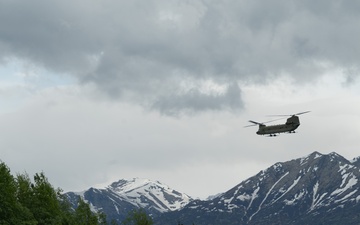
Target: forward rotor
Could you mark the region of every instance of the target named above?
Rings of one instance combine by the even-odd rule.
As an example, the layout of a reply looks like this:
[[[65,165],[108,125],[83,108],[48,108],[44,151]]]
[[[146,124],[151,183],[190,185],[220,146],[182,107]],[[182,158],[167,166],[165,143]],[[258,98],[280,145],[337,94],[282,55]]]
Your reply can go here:
[[[300,115],[311,112],[312,111],[304,111],[306,112],[295,113],[297,114],[283,115],[267,115],[270,117],[280,117],[278,116],[282,117],[295,116]]]
[[[277,119],[264,122],[258,122],[251,120],[247,121],[254,124],[245,126],[243,127],[248,127],[260,125],[266,126],[264,125],[267,123],[273,122],[276,121],[284,119],[283,118]]]
[[[260,125],[264,125],[264,123],[260,123],[252,120],[247,121],[254,124],[245,126],[243,127],[248,127]]]

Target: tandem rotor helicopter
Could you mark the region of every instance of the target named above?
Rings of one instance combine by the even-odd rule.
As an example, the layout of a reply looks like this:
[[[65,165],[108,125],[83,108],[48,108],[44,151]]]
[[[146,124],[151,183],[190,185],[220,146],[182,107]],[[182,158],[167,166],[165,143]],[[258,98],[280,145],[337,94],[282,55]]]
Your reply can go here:
[[[256,134],[261,135],[269,135],[270,137],[274,137],[279,135],[281,133],[295,133],[295,130],[299,127],[300,123],[300,121],[298,115],[299,115],[311,112],[309,111],[304,111],[306,112],[301,112],[296,114],[290,115],[271,115],[274,116],[286,117],[291,116],[287,119],[285,124],[273,125],[266,126],[265,123],[267,123],[283,119],[285,118],[282,118],[261,123],[251,120],[249,120],[249,122],[254,124],[246,126],[245,127],[255,126],[258,125],[259,127],[258,132],[257,130]]]

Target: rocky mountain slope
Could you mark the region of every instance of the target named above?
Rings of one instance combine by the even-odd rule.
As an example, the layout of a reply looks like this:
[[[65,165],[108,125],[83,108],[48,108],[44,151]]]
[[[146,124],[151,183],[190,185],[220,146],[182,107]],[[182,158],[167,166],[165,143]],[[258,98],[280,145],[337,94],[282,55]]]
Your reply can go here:
[[[325,224],[329,225],[336,224],[360,224],[360,158],[350,161],[336,153],[324,154],[315,152],[307,156],[285,162],[279,162],[244,181],[227,191],[203,201],[199,200],[193,200],[185,194],[175,191],[160,183],[143,179],[121,180],[113,183],[104,189],[97,189],[93,188],[81,193],[66,193],[74,204],[79,196],[80,196],[90,203],[94,210],[103,210],[110,219],[122,220],[131,209],[144,208],[154,219],[155,225],[175,225],[179,224],[188,225],[215,225],[224,224],[229,225],[233,224],[240,225],[244,224],[254,225],[283,224],[310,225]]]
[[[306,157],[275,164],[269,168],[248,179],[221,195],[211,200],[205,201],[195,200],[191,202],[181,210],[164,214],[154,222],[159,225],[174,224],[174,220],[184,225],[189,224],[205,225],[218,224],[339,224],[360,224],[360,184],[359,159],[350,161],[335,153],[325,155],[315,152]]]
[[[156,182],[146,179],[134,178],[136,179],[126,180],[123,179],[113,183],[104,189],[91,188],[81,193],[71,192],[65,193],[75,208],[79,197],[82,197],[86,202],[90,203],[92,210],[101,210],[106,214],[109,221],[113,219],[119,221],[123,220],[130,210],[141,208],[145,209],[152,217],[156,217],[160,214],[166,212],[180,209],[190,202],[192,199],[188,195],[176,191],[157,181]]]

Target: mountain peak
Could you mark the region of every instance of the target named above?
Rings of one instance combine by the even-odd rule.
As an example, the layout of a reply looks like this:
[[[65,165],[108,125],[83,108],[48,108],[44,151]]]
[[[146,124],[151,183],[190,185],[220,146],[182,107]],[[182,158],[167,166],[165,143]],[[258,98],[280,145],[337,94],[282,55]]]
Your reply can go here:
[[[314,151],[314,152],[306,156],[301,158],[302,159],[307,160],[311,159],[309,160],[313,160],[321,157],[324,156],[324,155],[316,151]]]
[[[356,157],[349,161],[353,164],[359,164],[360,160],[360,156]]]
[[[335,152],[332,152],[330,153],[326,156],[330,157],[330,158],[331,161],[336,160],[334,161],[339,161],[339,163],[351,163],[351,162],[342,156]]]
[[[142,178],[133,178],[131,179],[121,179],[118,181],[114,182],[107,187],[107,188],[117,191],[115,192],[124,193],[131,192],[131,191],[147,186],[152,186],[150,185],[157,186],[164,188],[167,188],[167,186],[160,183],[161,182],[156,181],[152,181],[148,179]]]
[[[139,208],[143,208],[151,215],[155,217],[160,214],[165,212],[177,210],[182,208],[190,202],[192,198],[185,194],[177,191],[158,181],[153,181],[149,179],[139,178],[134,178],[130,179],[121,179],[108,185],[105,189],[101,189],[91,188],[81,193],[68,192],[67,194],[69,198],[76,207],[76,201],[79,195],[81,197],[92,205],[94,209],[100,209],[112,213],[108,214],[109,218],[120,219],[125,217],[128,211]]]
[[[298,159],[296,160],[300,160],[300,166],[302,166],[308,163],[312,163],[310,164],[316,163],[320,160],[339,161],[339,163],[350,163],[350,161],[345,158],[337,153],[336,152],[332,152],[328,154],[323,154],[316,151],[304,157]]]
[[[332,152],[328,154],[329,156],[334,157],[339,157],[344,158],[342,156],[335,152]]]
[[[326,221],[330,224],[348,224],[359,221],[359,217],[353,218],[349,215],[357,215],[360,208],[360,173],[357,166],[335,152],[327,154],[322,154],[318,152],[313,152],[307,156],[285,162],[279,162],[244,181],[218,197],[209,199],[205,201],[193,201],[182,210],[176,212],[176,218],[183,218],[182,224],[195,222],[199,224],[278,224],[280,220],[284,224],[314,224],[313,221]],[[349,219],[344,222],[344,217]],[[208,218],[211,213],[211,219]]]
[[[138,207],[145,208],[152,208],[160,212],[171,211],[179,209],[189,203],[192,199],[191,197],[183,193],[181,193],[172,189],[166,185],[161,183],[158,181],[152,181],[148,179],[138,178],[131,179],[122,179],[118,181],[113,183],[107,187],[107,191],[111,192],[134,205]]]
[[[316,158],[323,156],[323,154],[317,151],[315,151],[308,156],[310,156]]]

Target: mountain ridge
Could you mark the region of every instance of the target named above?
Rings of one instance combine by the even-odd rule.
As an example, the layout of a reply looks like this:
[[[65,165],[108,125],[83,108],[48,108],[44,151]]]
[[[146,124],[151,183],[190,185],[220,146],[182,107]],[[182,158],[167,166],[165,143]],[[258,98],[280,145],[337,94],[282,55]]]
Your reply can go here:
[[[318,221],[324,221],[328,224],[345,224],[360,224],[360,219],[357,213],[360,208],[360,186],[358,181],[360,177],[359,168],[349,161],[335,152],[325,155],[318,152],[314,152],[306,156],[285,162],[279,162],[262,171],[237,185],[221,195],[211,200],[205,201],[196,200],[191,202],[181,210],[167,213],[160,218],[156,224],[170,224],[176,218],[184,224],[297,224],[323,224]],[[349,214],[347,220],[341,221],[342,216]]]
[[[148,180],[120,180],[111,184],[104,189],[91,189],[83,193],[85,200],[89,201],[95,210],[102,210],[112,218],[121,221],[126,212],[133,209],[144,208],[154,219],[155,225],[186,224],[208,225],[217,224],[235,224],[240,225],[245,224],[327,224],[360,224],[360,182],[360,157],[348,160],[334,151],[326,155],[316,151],[303,157],[298,158],[283,162],[278,162],[236,185],[227,191],[204,200],[195,199],[164,186],[159,182],[152,182]],[[177,201],[172,209],[166,205],[173,201]],[[163,198],[153,198],[157,196],[163,196]],[[116,203],[115,199],[122,200]],[[164,198],[168,203],[164,204]]]
[[[134,178],[132,179],[121,179],[112,183],[104,188],[90,188],[87,190],[80,192],[67,192],[66,195],[75,209],[76,207],[78,198],[80,197],[90,204],[92,211],[103,211],[108,216],[110,220],[122,221],[127,215],[129,211],[140,208],[144,209],[150,214],[155,217],[164,212],[177,210],[183,207],[193,199],[184,193],[179,192],[158,181],[152,181],[148,179],[138,178]]]

